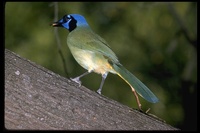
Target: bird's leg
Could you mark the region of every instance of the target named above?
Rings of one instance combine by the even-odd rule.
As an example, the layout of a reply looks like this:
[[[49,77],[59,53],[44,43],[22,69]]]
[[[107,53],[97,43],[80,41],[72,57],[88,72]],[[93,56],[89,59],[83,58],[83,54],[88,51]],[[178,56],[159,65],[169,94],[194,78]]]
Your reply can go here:
[[[98,88],[97,93],[101,94],[102,88],[106,78],[108,74],[109,73],[105,73],[103,74],[102,75],[102,79],[99,89]]]
[[[142,106],[140,102],[137,94],[134,88],[131,86],[132,91],[134,94],[135,95],[138,106],[139,110],[141,110],[142,112],[141,106]]]
[[[75,78],[70,78],[71,80],[79,84],[79,88],[81,85],[81,83],[80,78],[90,73],[92,73],[88,71],[79,76]]]

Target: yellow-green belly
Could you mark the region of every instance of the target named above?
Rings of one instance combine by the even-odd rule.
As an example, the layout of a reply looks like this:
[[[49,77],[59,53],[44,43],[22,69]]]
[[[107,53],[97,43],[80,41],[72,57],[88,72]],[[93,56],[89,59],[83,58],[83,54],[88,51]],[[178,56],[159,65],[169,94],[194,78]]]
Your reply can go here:
[[[105,74],[103,73],[110,72],[115,73],[112,68],[110,64],[109,65],[108,61],[102,54],[93,52],[91,51],[80,49],[72,46],[70,47],[69,47],[73,56],[78,63],[84,68],[90,72],[92,71],[100,74]]]

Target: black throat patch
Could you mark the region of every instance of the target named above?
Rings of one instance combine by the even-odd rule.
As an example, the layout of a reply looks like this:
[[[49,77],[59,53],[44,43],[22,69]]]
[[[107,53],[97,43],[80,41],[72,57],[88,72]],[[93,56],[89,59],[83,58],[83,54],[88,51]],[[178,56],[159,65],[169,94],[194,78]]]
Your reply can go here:
[[[77,26],[77,20],[73,19],[75,18],[71,16],[71,21],[69,23],[69,30],[70,32],[74,30]]]

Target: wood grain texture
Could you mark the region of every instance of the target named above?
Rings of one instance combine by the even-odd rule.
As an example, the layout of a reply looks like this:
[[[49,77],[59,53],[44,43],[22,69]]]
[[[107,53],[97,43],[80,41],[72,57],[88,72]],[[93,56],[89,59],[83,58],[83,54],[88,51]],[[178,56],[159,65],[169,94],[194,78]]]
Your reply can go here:
[[[177,130],[177,129],[161,121],[154,118],[115,101],[88,89],[83,86],[80,87],[75,83],[70,80],[56,74],[26,59],[20,57],[14,53],[8,50],[5,50],[5,105],[4,109],[5,111],[4,115],[5,119],[5,128],[9,130],[11,129],[42,130]]]

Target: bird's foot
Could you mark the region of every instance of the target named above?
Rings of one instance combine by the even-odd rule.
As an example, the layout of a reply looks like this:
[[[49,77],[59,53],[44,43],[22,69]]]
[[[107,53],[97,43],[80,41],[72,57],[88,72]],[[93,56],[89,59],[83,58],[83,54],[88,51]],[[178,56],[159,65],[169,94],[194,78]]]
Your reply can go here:
[[[101,89],[99,89],[98,88],[97,93],[101,95]]]
[[[71,80],[79,84],[79,88],[81,86],[81,82],[79,78],[78,77],[76,78],[70,78]]]

